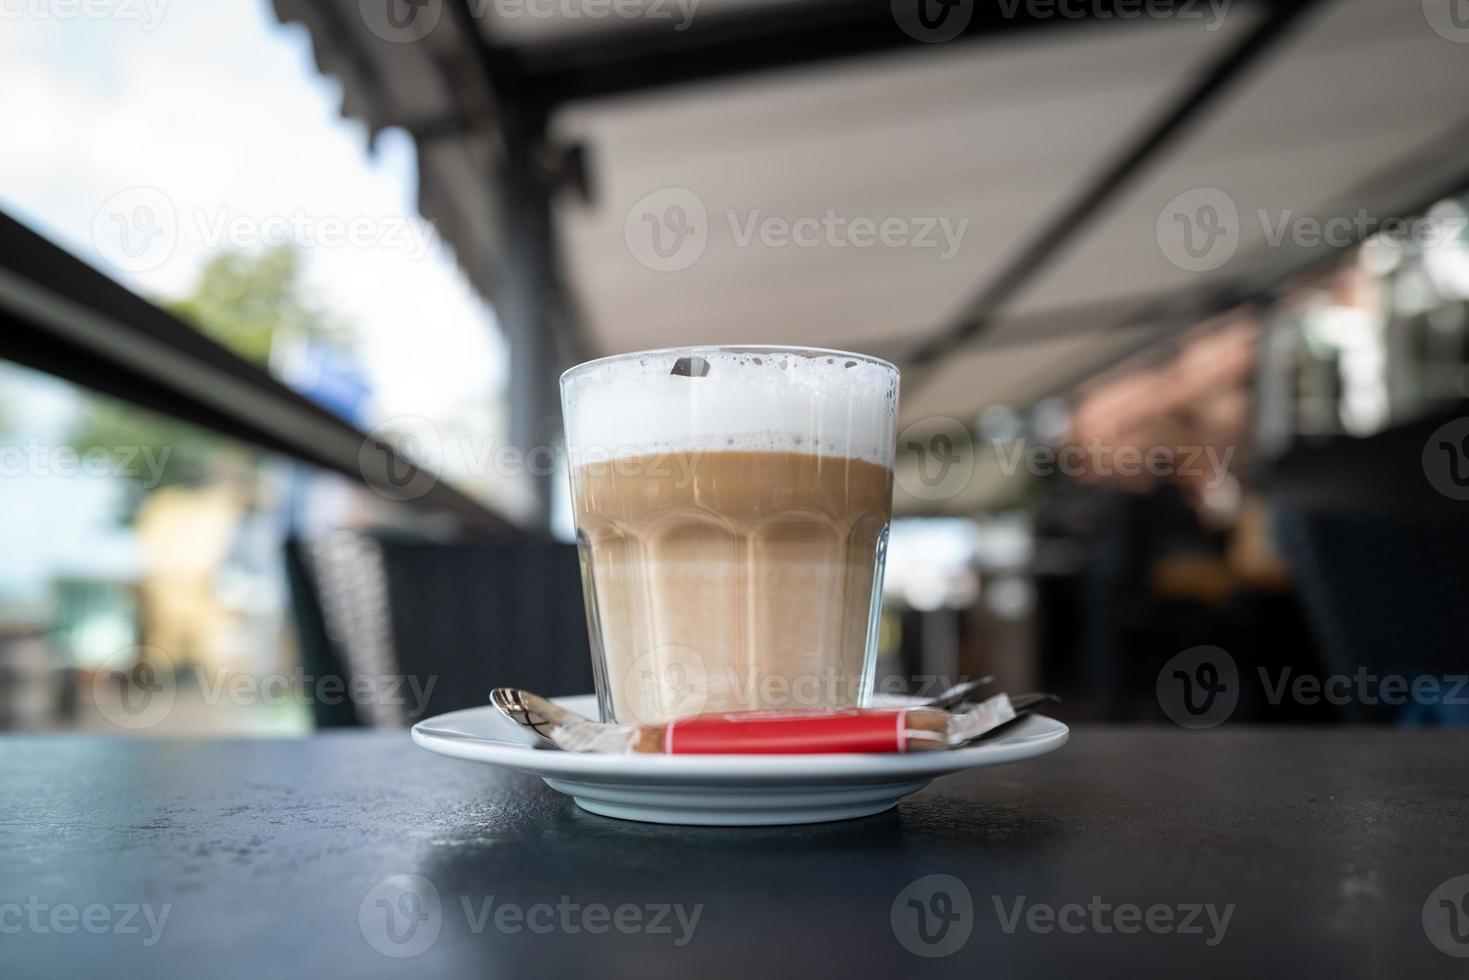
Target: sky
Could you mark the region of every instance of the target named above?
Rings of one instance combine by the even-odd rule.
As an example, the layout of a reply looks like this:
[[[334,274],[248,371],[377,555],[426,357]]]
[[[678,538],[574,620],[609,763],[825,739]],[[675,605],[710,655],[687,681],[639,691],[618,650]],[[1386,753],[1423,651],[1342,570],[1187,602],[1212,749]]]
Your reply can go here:
[[[353,330],[355,356],[374,389],[362,423],[369,427],[405,416],[426,419],[441,430],[487,440],[502,436],[506,352],[491,310],[472,292],[450,252],[416,216],[416,159],[407,135],[389,131],[370,149],[365,128],[340,116],[340,86],[316,71],[309,37],[300,25],[279,25],[267,0],[0,0],[0,208],[121,283],[156,300],[188,294],[205,260],[224,247],[259,248],[259,237],[281,232],[302,254],[308,299]],[[0,600],[41,597],[53,573],[128,578],[136,573],[136,546],[115,520],[123,487],[116,477],[36,473],[4,480],[0,527],[9,560],[0,569]],[[80,404],[72,386],[0,363],[0,412],[18,445],[60,446]],[[356,243],[320,239],[335,223],[358,228]],[[163,228],[168,233],[129,240],[132,252],[122,248],[122,235]],[[454,472],[457,459],[444,458],[446,476],[474,481]]]
[[[365,127],[339,117],[340,86],[317,73],[305,29],[278,24],[267,0],[88,0],[87,4],[40,0],[0,0],[0,207],[130,288],[157,299],[188,293],[206,257],[223,247],[257,248],[262,240],[294,242],[303,251],[309,297],[356,331],[356,353],[374,388],[369,424],[406,414],[463,426],[466,412],[495,416],[507,358],[492,314],[470,289],[451,253],[415,213],[416,169],[411,140],[400,132],[386,132],[370,151]]]

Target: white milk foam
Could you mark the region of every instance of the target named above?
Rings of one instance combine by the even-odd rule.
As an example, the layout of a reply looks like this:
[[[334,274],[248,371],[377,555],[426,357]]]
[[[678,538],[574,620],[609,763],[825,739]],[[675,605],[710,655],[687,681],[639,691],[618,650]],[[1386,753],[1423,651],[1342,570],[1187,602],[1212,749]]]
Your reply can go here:
[[[733,349],[692,349],[628,356],[573,370],[562,380],[563,407],[571,462],[654,452],[734,451],[778,451],[852,457],[892,467],[899,377],[891,366],[834,352],[757,351]],[[698,356],[708,363],[707,375],[695,377],[670,374],[681,356]]]

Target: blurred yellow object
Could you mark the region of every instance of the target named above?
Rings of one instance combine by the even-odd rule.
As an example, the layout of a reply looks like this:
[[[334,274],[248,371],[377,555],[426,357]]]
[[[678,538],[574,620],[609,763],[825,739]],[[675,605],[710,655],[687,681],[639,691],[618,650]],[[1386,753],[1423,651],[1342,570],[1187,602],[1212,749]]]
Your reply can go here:
[[[215,578],[229,554],[247,504],[246,495],[227,482],[199,488],[169,487],[152,492],[137,514],[136,529],[143,555],[144,570],[140,587],[143,643],[164,651],[177,665],[191,663],[206,667],[220,666],[234,614],[216,597]]]

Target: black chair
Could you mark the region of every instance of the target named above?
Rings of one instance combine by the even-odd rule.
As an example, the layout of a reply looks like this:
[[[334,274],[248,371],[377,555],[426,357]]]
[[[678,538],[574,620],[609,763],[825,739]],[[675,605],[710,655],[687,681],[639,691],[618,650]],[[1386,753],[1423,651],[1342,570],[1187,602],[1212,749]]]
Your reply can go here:
[[[374,693],[342,705],[317,705],[318,727],[351,724],[396,726],[446,711],[485,704],[493,686],[520,686],[549,696],[591,692],[593,683],[577,553],[573,545],[535,540],[504,540],[446,543],[341,533],[289,544],[287,555],[297,596],[296,613],[306,669],[358,681]]]
[[[1277,513],[1277,535],[1296,575],[1308,615],[1332,673],[1354,676],[1360,668],[1379,678],[1390,676],[1442,678],[1469,673],[1469,652],[1465,646],[1469,626],[1469,524],[1462,520],[1287,509]],[[1417,705],[1364,704],[1355,698],[1343,708],[1348,720],[1420,723],[1469,724],[1469,710],[1461,703]]]

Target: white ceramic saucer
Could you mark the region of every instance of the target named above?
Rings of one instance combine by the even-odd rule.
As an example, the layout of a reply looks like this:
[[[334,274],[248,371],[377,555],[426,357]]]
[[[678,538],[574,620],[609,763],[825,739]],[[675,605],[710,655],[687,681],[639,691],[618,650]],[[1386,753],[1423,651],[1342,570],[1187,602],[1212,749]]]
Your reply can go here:
[[[868,816],[892,808],[902,797],[921,790],[935,777],[964,770],[1031,758],[1061,748],[1070,733],[1066,725],[1047,717],[1032,714],[986,742],[952,751],[903,754],[741,755],[694,756],[578,754],[534,747],[532,738],[489,705],[438,715],[414,725],[411,736],[420,747],[450,757],[496,765],[543,777],[549,787],[573,797],[582,809],[610,817],[656,823],[735,826],[811,823]],[[598,716],[595,695],[555,698],[556,703],[588,717]],[[884,699],[885,704],[902,705],[902,699]]]

